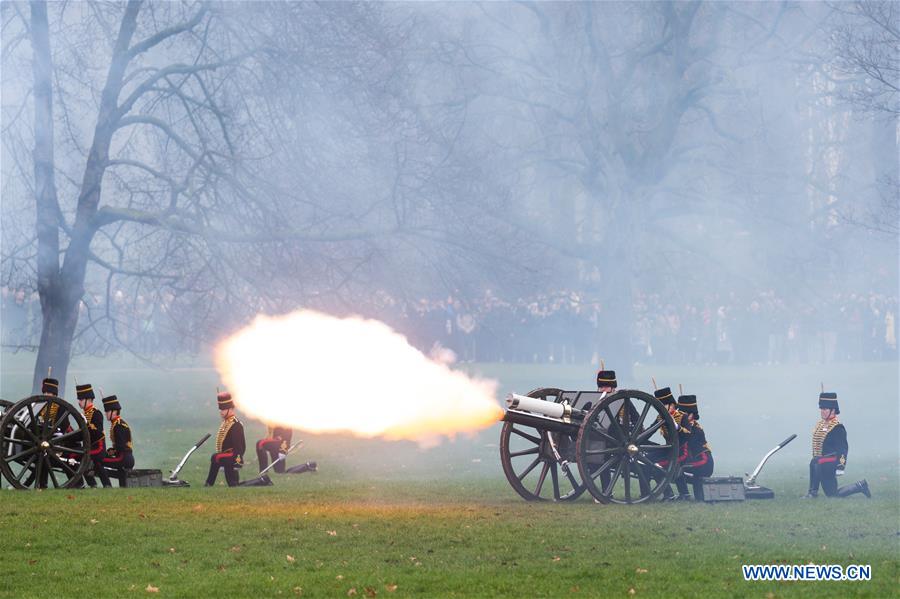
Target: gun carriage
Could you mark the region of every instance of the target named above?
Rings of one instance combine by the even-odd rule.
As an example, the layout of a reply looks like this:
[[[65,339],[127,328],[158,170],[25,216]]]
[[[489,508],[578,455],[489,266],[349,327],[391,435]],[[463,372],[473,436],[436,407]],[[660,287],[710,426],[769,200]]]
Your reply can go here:
[[[84,418],[76,408],[58,397],[47,395],[35,395],[14,403],[0,401],[0,479],[5,479],[9,486],[19,489],[43,487],[73,488],[82,486],[82,477],[90,467],[90,434]]]
[[[501,433],[500,451],[503,470],[513,489],[526,500],[573,501],[587,490],[598,503],[640,503],[658,497],[676,475],[678,449],[676,425],[665,406],[650,394],[636,390],[619,390],[611,394],[594,391],[565,391],[553,388],[541,388],[524,395],[511,394],[506,398],[507,408]]]

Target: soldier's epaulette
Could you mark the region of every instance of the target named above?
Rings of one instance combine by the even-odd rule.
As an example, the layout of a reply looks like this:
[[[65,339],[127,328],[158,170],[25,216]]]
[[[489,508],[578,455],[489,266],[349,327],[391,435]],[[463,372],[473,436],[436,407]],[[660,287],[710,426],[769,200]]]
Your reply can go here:
[[[118,424],[123,427],[127,429],[130,428],[127,423],[123,420],[120,420]]]

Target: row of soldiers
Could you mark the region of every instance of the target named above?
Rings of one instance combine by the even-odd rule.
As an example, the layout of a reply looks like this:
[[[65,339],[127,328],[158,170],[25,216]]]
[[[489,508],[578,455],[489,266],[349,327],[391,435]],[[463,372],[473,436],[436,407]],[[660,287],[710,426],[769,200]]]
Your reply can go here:
[[[102,397],[103,411],[96,409],[94,403],[96,396],[91,384],[76,384],[76,393],[78,404],[84,415],[90,438],[89,456],[93,467],[84,476],[85,485],[95,488],[98,476],[104,488],[111,487],[110,475],[116,476],[120,487],[126,487],[128,474],[135,466],[131,428],[121,416],[122,406],[116,395]],[[246,444],[243,425],[236,417],[234,404],[230,393],[222,392],[217,394],[217,403],[222,421],[216,437],[216,448],[211,457],[206,486],[211,486],[215,483],[219,470],[224,470],[226,482],[229,486],[237,486],[239,482],[238,470],[242,467]],[[256,449],[260,472],[267,470],[270,458],[274,461],[273,469],[279,473],[300,473],[318,470],[316,462],[306,462],[288,469],[285,463],[286,453],[290,447],[293,431],[287,427],[269,426],[266,437],[257,442]],[[67,419],[57,422],[56,405],[51,403],[48,408],[51,413],[43,416],[56,423],[60,436],[70,432],[72,428]],[[48,377],[42,380],[41,394],[59,398],[59,383],[57,379]],[[104,428],[104,413],[110,425],[108,446]],[[40,480],[38,486],[47,487],[47,480]]]
[[[84,478],[87,485],[91,487],[97,487],[96,477],[99,477],[103,487],[111,487],[110,475],[116,476],[120,486],[127,486],[127,472],[134,467],[133,445],[130,426],[121,418],[121,405],[116,395],[110,395],[102,398],[103,413],[94,407],[95,394],[91,384],[76,385],[76,393],[79,406],[83,412],[90,436],[89,454],[93,468]],[[42,380],[42,394],[58,398],[59,384],[57,379],[49,377]],[[64,421],[57,424],[59,434],[64,434],[71,431],[71,423]],[[110,424],[109,438],[110,445],[108,448],[104,431],[104,412]],[[49,418],[55,422],[56,418],[54,412],[55,404],[51,404]],[[46,486],[46,480],[38,481],[40,486]]]
[[[849,450],[846,427],[836,419],[840,411],[836,393],[823,391],[819,396],[818,405],[821,417],[813,429],[812,442],[812,458],[809,465],[809,489],[804,498],[816,498],[821,487],[826,496],[845,497],[859,493],[872,497],[866,478],[848,485],[838,487],[837,476],[843,475]],[[676,497],[669,486],[664,489],[664,498],[676,500],[689,500],[688,481],[692,483],[695,499],[702,499],[702,478],[712,476],[714,469],[714,458],[701,425],[696,395],[680,394],[676,401],[670,387],[655,389],[654,395],[667,409],[675,423],[679,450],[677,459],[679,466],[675,480],[678,493]],[[616,374],[610,370],[600,370],[597,375],[597,391],[613,393],[617,387]],[[668,467],[669,463],[664,451],[655,454],[656,463],[663,468]],[[664,436],[667,429],[662,428]],[[673,441],[667,438],[666,443]]]
[[[714,459],[703,428],[699,422],[700,418],[696,395],[680,394],[677,401],[669,387],[655,389],[654,395],[667,409],[676,424],[677,440],[679,450],[677,460],[679,465],[675,482],[679,493],[676,497],[669,486],[664,487],[664,498],[675,500],[690,500],[691,496],[688,491],[688,481],[692,482],[695,498],[702,499],[702,487],[700,478],[712,476],[714,468]],[[617,386],[616,372],[612,370],[599,370],[597,376],[598,391],[613,394]],[[667,453],[659,451],[650,455],[661,468],[669,467],[669,460],[663,456]],[[661,428],[664,435],[666,434],[666,428]],[[666,439],[667,444],[673,440]]]

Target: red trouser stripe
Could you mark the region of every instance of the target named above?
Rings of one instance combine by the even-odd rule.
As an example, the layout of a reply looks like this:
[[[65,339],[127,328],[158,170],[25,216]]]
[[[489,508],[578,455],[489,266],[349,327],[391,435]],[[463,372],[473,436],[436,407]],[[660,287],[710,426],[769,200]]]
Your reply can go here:
[[[701,454],[700,459],[694,462],[688,463],[687,466],[692,467],[696,467],[704,465],[708,462],[708,454],[709,453],[705,452]]]
[[[276,442],[279,440],[275,438],[265,438],[257,442],[257,449],[262,449],[264,444],[272,442]]]
[[[232,458],[234,457],[233,452],[229,451],[230,452],[226,452],[215,454],[214,458],[217,462],[218,461],[224,458]]]
[[[818,463],[820,464],[829,463],[837,461],[837,458],[833,456],[828,456],[830,457],[822,457],[818,459]]]

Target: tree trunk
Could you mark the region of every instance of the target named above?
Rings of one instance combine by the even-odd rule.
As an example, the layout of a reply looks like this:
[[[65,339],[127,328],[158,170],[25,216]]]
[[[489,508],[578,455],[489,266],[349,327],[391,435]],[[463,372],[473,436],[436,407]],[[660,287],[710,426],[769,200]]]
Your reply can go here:
[[[33,376],[33,393],[40,391],[42,377],[47,376],[47,366],[55,367],[55,377],[60,380],[60,395],[64,393],[65,375],[69,359],[68,348],[64,354],[60,354],[61,345],[50,341],[60,339],[62,328],[58,319],[47,319],[53,313],[59,313],[59,302],[61,298],[61,282],[59,262],[59,240],[58,205],[54,174],[54,148],[52,96],[52,63],[46,2],[31,2],[31,31],[33,54],[32,68],[34,83],[34,129],[35,135],[33,156],[34,166],[37,246],[37,287],[42,307],[42,329],[40,346]],[[66,347],[72,346],[70,337]]]
[[[42,310],[42,334],[33,377],[33,391],[38,392],[42,380],[52,366],[53,377],[59,380],[59,395],[64,395],[66,377],[79,311],[79,304],[84,292],[84,284],[91,243],[96,230],[95,218],[100,200],[102,180],[108,163],[110,142],[120,117],[117,104],[125,71],[130,59],[128,51],[142,2],[130,0],[123,16],[102,95],[91,148],[89,152],[77,205],[75,221],[62,266],[59,262],[59,208],[54,177],[52,88],[53,70],[46,2],[34,0],[31,4],[31,25],[35,106],[35,142],[34,157],[38,254],[38,289]]]
[[[66,376],[71,354],[71,349],[78,318],[78,302],[73,307],[70,302],[54,301],[47,301],[43,294],[41,298],[42,310],[42,328],[40,344],[35,365],[33,381],[34,393],[39,392],[42,379],[48,375],[48,369],[52,368],[52,376],[60,381],[59,393],[60,397],[64,396]]]

